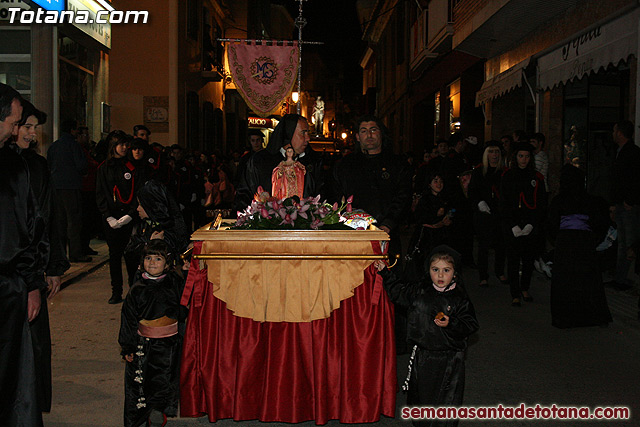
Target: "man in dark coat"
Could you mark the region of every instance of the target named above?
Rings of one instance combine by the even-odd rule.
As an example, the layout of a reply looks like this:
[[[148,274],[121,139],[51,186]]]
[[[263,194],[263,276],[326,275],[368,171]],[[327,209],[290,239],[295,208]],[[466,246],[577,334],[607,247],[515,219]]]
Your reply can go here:
[[[76,140],[78,123],[72,119],[63,121],[61,128],[62,132],[60,138],[51,145],[47,153],[47,157],[51,171],[51,180],[59,201],[56,205],[57,213],[57,227],[64,242],[69,241],[69,261],[74,262],[87,262],[92,260],[85,254],[82,242],[82,199],[81,194],[82,176],[87,173],[88,163],[85,155],[80,145]]]
[[[242,177],[245,172],[246,168],[248,162],[254,154],[264,149],[264,135],[261,130],[253,129],[248,131],[248,139],[249,149],[243,153],[239,160],[238,164],[234,178],[234,183],[237,187],[241,177]]]
[[[376,116],[364,116],[358,122],[356,133],[357,146],[354,152],[346,156],[337,163],[334,169],[335,191],[336,199],[353,195],[353,201],[352,205],[354,209],[362,209],[374,217],[377,221],[376,225],[391,236],[393,242],[390,248],[396,246],[395,238],[409,206],[411,199],[411,171],[409,165],[404,157],[393,153],[392,143],[387,134],[387,129]]]
[[[286,159],[284,147],[290,144],[294,151],[294,159],[304,165],[306,171],[304,179],[304,197],[314,197],[322,193],[323,182],[322,175],[322,157],[309,146],[309,126],[305,118],[296,114],[286,114],[276,127],[266,148],[253,154],[248,161],[244,172],[240,177],[236,191],[235,211],[243,211],[250,203],[259,186],[271,194],[271,182],[273,169],[282,161]]]
[[[394,154],[392,143],[386,126],[375,116],[363,116],[358,121],[355,131],[357,143],[354,151],[343,158],[334,167],[334,184],[336,199],[353,195],[353,209],[362,209],[376,219],[376,226],[389,234],[390,240],[388,252],[390,256],[401,255],[400,227],[408,213],[411,201],[411,167],[403,156]],[[401,311],[396,310],[396,323],[397,351],[403,354],[406,350],[406,319]],[[401,262],[396,268],[401,269]]]
[[[23,110],[22,119],[19,124],[17,137],[11,146],[25,161],[28,169],[31,189],[36,200],[47,230],[50,252],[49,258],[45,272],[48,289],[41,292],[41,310],[35,319],[29,323],[32,338],[36,371],[38,406],[42,412],[50,412],[52,395],[51,354],[51,340],[47,302],[48,298],[53,298],[59,290],[61,285],[61,276],[70,266],[66,256],[65,246],[61,240],[58,230],[54,225],[56,212],[55,205],[57,198],[50,182],[50,173],[46,159],[36,152],[37,140],[36,128],[46,122],[47,114],[38,110],[28,101],[22,100]]]
[[[35,382],[36,378],[33,350],[28,322],[36,318],[40,310],[41,292],[47,285],[44,279],[44,272],[49,256],[49,248],[46,238],[45,223],[37,207],[37,203],[30,188],[30,176],[24,160],[5,143],[15,130],[21,118],[22,108],[19,94],[9,86],[0,83],[0,314],[0,390],[0,423],[7,426],[42,426],[41,415],[37,403]]]
[[[611,203],[617,207],[615,215],[618,233],[618,250],[615,280],[606,285],[619,289],[628,289],[633,285],[633,281],[628,277],[631,262],[627,257],[627,249],[640,238],[640,148],[635,143],[633,139],[635,127],[631,121],[622,121],[615,124],[613,130],[613,139],[618,148],[613,170],[612,183],[613,183]]]
[[[133,137],[142,139],[148,143],[150,143],[149,138],[151,134],[150,130],[145,126],[143,125],[138,124],[133,127]]]

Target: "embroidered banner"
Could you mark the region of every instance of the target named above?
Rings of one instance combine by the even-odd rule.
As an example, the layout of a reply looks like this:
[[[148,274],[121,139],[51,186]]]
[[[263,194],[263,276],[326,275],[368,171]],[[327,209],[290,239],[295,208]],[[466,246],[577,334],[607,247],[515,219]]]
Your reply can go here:
[[[231,43],[228,48],[228,60],[232,76],[238,90],[245,101],[256,114],[265,117],[271,114],[279,113],[281,104],[291,91],[296,80],[298,67],[298,44],[277,46],[275,40],[270,47],[265,40],[262,45]]]

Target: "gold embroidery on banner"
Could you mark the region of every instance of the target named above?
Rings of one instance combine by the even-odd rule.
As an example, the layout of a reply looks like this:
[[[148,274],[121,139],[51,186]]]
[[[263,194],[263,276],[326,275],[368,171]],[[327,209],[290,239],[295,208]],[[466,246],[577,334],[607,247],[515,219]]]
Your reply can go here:
[[[237,85],[243,89],[239,91],[258,112],[268,113],[280,107],[280,102],[287,94],[293,83],[294,72],[297,65],[297,56],[298,50],[296,46],[292,47],[289,58],[289,62],[283,70],[284,76],[282,84],[275,93],[269,96],[260,95],[251,88],[244,74],[244,66],[238,62],[235,46],[229,46],[229,51],[231,55],[232,66],[235,71],[234,79]]]

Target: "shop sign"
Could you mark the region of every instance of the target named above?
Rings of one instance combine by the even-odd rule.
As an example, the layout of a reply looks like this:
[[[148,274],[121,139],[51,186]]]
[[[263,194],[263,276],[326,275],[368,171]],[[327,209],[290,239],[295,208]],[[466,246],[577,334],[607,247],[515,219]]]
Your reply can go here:
[[[599,45],[599,39],[602,35],[602,26],[598,26],[598,27],[579,35],[562,47],[562,57],[563,61],[571,60],[579,57],[581,48],[584,44],[584,50],[590,50],[592,45]]]
[[[161,133],[165,133],[169,132],[169,97],[165,96],[143,96],[143,103],[144,125],[152,132]]]
[[[0,20],[9,20],[10,16],[9,8],[19,8],[25,10],[31,10],[31,6],[24,1],[18,0],[5,0],[0,2]]]
[[[256,117],[249,117],[248,120],[248,126],[250,127],[269,128],[275,128],[276,125],[277,127],[277,120],[273,119]]]
[[[107,10],[95,0],[67,0],[67,10],[73,11],[77,13],[79,11],[88,11],[90,16],[89,23],[85,24],[72,24],[77,28],[106,47],[111,49],[111,24],[108,23],[102,24],[96,22],[97,12],[100,11]]]
[[[554,86],[586,75],[610,64],[616,64],[622,60],[627,60],[629,56],[637,54],[638,38],[638,21],[640,17],[640,9],[635,9],[633,12],[626,14],[612,22],[589,29],[577,34],[562,46],[538,59],[539,77],[539,88],[545,90]]]
[[[60,12],[64,10],[65,1],[63,0],[31,0],[32,2],[46,10],[49,10],[56,11]]]

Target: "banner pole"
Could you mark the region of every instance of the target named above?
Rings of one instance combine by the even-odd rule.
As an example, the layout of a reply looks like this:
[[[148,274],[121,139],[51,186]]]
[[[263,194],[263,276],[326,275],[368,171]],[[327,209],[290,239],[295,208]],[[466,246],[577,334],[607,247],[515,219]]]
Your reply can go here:
[[[274,42],[286,44],[284,43],[295,43],[297,40],[277,40],[267,39],[269,40],[261,39],[250,39],[228,38],[217,38],[216,41],[221,42],[228,42],[247,43],[251,43],[255,44],[260,43],[270,43]],[[323,45],[325,42],[311,41],[302,41],[301,44],[314,45]]]
[[[302,36],[302,29],[307,24],[307,20],[303,17],[303,2],[309,0],[293,0],[299,2],[299,14],[293,22],[298,29],[298,35],[297,40],[251,39],[227,38],[216,38],[216,41],[230,43],[227,47],[227,53],[229,60],[230,74],[233,79],[239,78],[242,87],[238,86],[239,92],[247,104],[259,114],[265,115],[276,110],[277,107],[271,109],[271,104],[274,102],[282,102],[283,98],[278,101],[273,96],[269,95],[269,99],[273,102],[269,103],[271,110],[267,110],[253,103],[252,95],[247,95],[244,91],[244,86],[250,86],[241,70],[239,76],[234,75],[240,71],[231,67],[232,62],[231,58],[232,52],[234,56],[234,61],[238,60],[236,52],[238,48],[243,52],[252,45],[261,49],[269,49],[279,47],[291,46],[297,42],[298,58],[298,65],[297,80],[297,91],[299,98],[296,107],[297,114],[302,115],[302,44],[315,45],[324,45],[324,42],[307,41],[303,41]],[[288,90],[292,90],[295,81],[291,82],[291,74],[285,79]],[[258,64],[256,59],[250,66],[262,71],[266,64]],[[249,45],[242,48],[233,45],[237,43]],[[295,54],[295,50],[289,50],[290,59]],[[294,64],[288,62],[289,69],[293,68]],[[291,94],[283,94],[286,98]],[[258,74],[249,77],[255,78]]]
[[[296,109],[298,115],[301,115],[301,108],[302,96],[301,89],[302,67],[302,28],[306,25],[307,21],[303,17],[303,2],[308,0],[298,0],[299,4],[299,14],[295,21],[295,24],[298,29],[298,47],[299,51],[298,60],[298,82],[297,86],[298,98]]]

